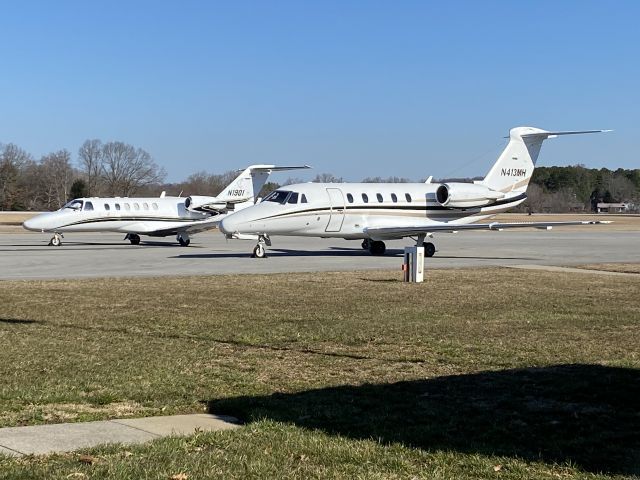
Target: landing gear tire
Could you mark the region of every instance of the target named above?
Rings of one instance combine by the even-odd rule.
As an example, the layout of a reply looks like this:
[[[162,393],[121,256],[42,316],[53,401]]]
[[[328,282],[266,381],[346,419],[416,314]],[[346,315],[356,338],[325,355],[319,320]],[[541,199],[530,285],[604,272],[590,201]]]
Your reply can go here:
[[[62,243],[61,239],[62,235],[55,233],[53,237],[51,239],[48,245],[58,247],[62,245]]]
[[[361,245],[364,250],[369,250],[370,246],[370,240],[368,239],[364,239]]]
[[[384,242],[382,241],[370,241],[369,244],[369,250],[372,255],[374,255],[379,256],[384,254],[386,250],[386,246]]]
[[[266,250],[263,244],[259,244],[253,249],[252,258],[265,258],[266,256]]]
[[[190,239],[188,235],[186,234],[178,234],[177,236],[177,240],[181,246],[186,247],[190,245]]]
[[[425,256],[430,257],[434,256],[436,249],[434,244],[430,242],[424,242],[423,244]]]
[[[267,258],[266,251],[266,246],[271,246],[271,241],[268,235],[259,235],[258,239],[258,243],[254,249],[252,254],[251,258]]]
[[[140,236],[137,234],[129,234],[128,233],[127,238],[133,246],[134,245],[139,245],[140,243]]]

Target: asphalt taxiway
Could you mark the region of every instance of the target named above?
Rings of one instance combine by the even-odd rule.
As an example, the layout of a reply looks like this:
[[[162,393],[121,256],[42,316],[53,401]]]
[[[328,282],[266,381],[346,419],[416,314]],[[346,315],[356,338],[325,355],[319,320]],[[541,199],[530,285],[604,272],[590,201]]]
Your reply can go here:
[[[360,241],[290,237],[274,237],[266,259],[249,258],[254,241],[228,241],[216,230],[194,236],[190,247],[180,247],[173,237],[162,239],[144,239],[139,246],[130,245],[120,234],[76,233],[66,235],[62,247],[47,246],[50,235],[19,231],[12,233],[0,233],[0,280],[112,277],[271,273],[389,269],[400,271],[404,246],[412,244],[410,239],[387,242],[387,255],[374,257],[360,248]],[[463,232],[456,234],[442,234],[433,239],[437,249],[436,257],[426,259],[426,268],[439,268],[514,265],[565,265],[618,262],[640,263],[640,231],[611,231],[607,225],[548,231]]]

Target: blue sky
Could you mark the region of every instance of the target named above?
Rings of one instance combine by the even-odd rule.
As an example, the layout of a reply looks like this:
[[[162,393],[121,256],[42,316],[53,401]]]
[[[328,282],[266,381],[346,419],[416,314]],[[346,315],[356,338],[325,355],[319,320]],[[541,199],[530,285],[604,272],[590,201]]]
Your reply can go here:
[[[367,176],[401,176],[410,178],[484,175],[497,155],[511,126],[528,125],[549,129],[613,128],[615,133],[555,139],[545,144],[538,165],[584,164],[589,167],[640,168],[637,140],[640,136],[640,2],[552,1],[521,2],[509,1],[389,2],[341,1],[128,2],[46,1],[6,2],[0,9],[0,143],[16,143],[37,157],[65,147],[75,155],[85,139],[122,140],[145,149],[168,171],[168,181],[179,181],[195,171],[221,172],[255,163],[312,164],[315,173],[329,172],[355,182]]]

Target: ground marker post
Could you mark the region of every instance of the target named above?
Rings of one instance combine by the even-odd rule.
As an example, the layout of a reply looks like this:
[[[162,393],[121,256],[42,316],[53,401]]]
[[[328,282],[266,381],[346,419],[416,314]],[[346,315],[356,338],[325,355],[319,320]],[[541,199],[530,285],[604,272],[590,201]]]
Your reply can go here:
[[[410,246],[404,248],[404,262],[403,264],[404,282],[423,282],[424,276],[424,247]]]

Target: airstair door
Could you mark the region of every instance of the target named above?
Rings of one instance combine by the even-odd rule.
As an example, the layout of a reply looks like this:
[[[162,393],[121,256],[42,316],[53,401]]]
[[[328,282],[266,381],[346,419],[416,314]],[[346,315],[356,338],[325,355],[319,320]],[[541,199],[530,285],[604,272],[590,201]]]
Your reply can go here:
[[[331,207],[329,220],[325,232],[339,232],[342,227],[344,219],[345,203],[343,192],[338,188],[326,188],[329,198]]]

